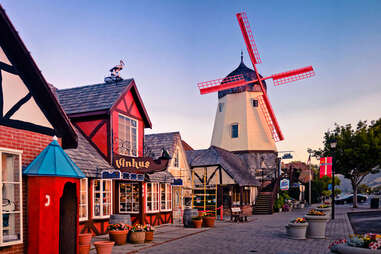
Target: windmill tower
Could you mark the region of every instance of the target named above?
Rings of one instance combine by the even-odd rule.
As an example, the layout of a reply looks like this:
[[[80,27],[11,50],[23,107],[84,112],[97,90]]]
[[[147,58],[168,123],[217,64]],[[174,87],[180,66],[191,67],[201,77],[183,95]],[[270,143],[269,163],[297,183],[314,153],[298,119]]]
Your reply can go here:
[[[250,173],[257,175],[260,170],[263,179],[264,167],[273,173],[276,167],[277,149],[275,143],[284,139],[271,105],[267,95],[267,88],[265,80],[272,79],[275,86],[310,77],[315,74],[312,66],[286,72],[271,75],[264,77],[259,74],[256,65],[261,63],[261,61],[245,11],[236,15],[252,64],[253,69],[248,68],[243,62],[243,58],[241,54],[241,62],[239,66],[225,78],[205,82],[197,83],[201,94],[205,94],[214,92],[218,92],[218,104],[211,144],[235,153],[238,153],[246,163]]]

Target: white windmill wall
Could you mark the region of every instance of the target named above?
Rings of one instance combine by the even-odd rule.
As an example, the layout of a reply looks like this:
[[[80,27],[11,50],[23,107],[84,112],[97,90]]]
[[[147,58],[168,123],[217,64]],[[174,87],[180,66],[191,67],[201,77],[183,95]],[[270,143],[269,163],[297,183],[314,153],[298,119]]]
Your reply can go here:
[[[263,114],[259,106],[253,108],[252,99],[256,99],[262,92],[256,92],[246,91],[238,93],[228,94],[219,99],[219,103],[223,103],[222,112],[219,111],[219,107],[217,105],[217,109],[214,126],[211,145],[217,146],[229,151],[271,151],[276,152],[277,150],[276,146]],[[239,129],[238,138],[231,138],[231,125],[238,122]]]

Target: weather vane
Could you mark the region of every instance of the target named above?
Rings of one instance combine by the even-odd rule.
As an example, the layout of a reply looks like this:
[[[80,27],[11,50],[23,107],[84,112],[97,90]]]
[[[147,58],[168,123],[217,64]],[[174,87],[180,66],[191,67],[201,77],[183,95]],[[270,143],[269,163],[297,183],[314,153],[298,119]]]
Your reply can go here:
[[[120,75],[120,71],[122,70],[125,65],[126,64],[122,61],[124,60],[120,60],[120,63],[112,68],[110,70],[111,73],[110,76],[109,76],[104,79],[106,83],[113,82],[123,80]]]

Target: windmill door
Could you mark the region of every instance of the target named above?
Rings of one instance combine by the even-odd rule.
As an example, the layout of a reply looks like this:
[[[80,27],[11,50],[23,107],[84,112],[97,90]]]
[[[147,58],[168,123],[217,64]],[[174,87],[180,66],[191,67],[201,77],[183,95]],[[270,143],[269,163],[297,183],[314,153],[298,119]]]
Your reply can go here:
[[[60,199],[60,222],[59,229],[60,227],[59,238],[59,244],[60,254],[72,253],[76,253],[76,240],[77,226],[76,222],[77,216],[77,204],[76,189],[76,185],[72,183],[66,183],[64,189],[62,197]]]

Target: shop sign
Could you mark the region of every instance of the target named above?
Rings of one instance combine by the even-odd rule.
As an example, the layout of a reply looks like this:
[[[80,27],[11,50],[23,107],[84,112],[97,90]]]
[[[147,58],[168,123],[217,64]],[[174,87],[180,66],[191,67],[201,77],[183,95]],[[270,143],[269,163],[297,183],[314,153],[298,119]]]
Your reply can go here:
[[[284,180],[283,178],[280,182],[280,190],[288,190],[289,188],[289,180],[285,178]]]
[[[101,178],[104,179],[120,179],[121,177],[121,172],[118,170],[105,170],[101,172]]]
[[[183,183],[182,179],[173,179],[172,184],[172,185],[177,186],[182,186],[183,184]]]
[[[113,159],[113,166],[117,169],[123,171],[125,171],[137,173],[151,173],[160,171],[164,171],[167,167],[169,159],[165,159],[161,158],[155,160],[149,157],[133,157],[116,154],[114,154]]]
[[[139,181],[144,181],[144,174],[139,174],[133,173],[123,172],[123,178],[124,180]]]

